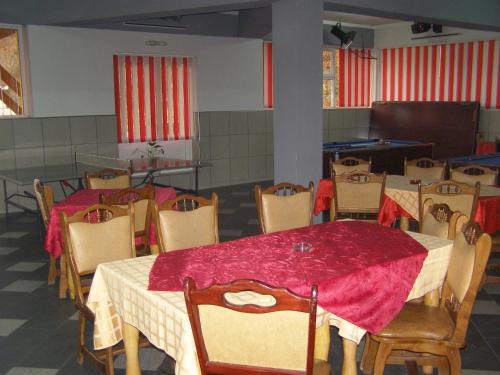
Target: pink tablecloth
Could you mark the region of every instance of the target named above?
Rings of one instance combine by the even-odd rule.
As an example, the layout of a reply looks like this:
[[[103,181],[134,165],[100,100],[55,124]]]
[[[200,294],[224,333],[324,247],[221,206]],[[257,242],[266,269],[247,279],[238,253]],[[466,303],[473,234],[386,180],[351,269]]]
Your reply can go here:
[[[98,203],[99,199],[99,194],[102,193],[106,195],[118,191],[118,189],[81,189],[64,200],[55,204],[50,213],[50,217],[45,240],[45,250],[50,254],[57,258],[62,254],[62,243],[63,245],[59,219],[59,213],[63,210],[66,214],[71,215],[87,208],[94,204]],[[155,200],[159,203],[176,197],[176,191],[172,188],[156,188],[155,193]]]
[[[149,290],[170,291],[181,291],[183,280],[188,276],[193,277],[199,287],[205,287],[214,283],[227,283],[234,279],[247,278],[257,279],[276,286],[284,286],[301,295],[308,295],[312,284],[318,285],[318,303],[322,308],[371,332],[377,332],[392,320],[402,307],[421,269],[428,250],[401,230],[357,221],[345,221],[320,224],[297,229],[250,237],[219,244],[161,254],[157,258],[149,277]],[[299,242],[311,243],[314,249],[308,253],[300,253],[292,251],[292,245]]]

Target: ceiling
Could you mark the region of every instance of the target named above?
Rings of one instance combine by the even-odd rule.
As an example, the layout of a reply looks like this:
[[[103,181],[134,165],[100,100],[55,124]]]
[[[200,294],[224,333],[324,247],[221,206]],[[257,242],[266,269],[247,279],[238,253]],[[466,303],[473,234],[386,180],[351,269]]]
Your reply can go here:
[[[344,24],[349,24],[358,26],[371,27],[375,27],[379,26],[392,24],[401,22],[401,20],[392,19],[351,13],[328,11],[324,11],[324,20],[327,21],[337,22],[339,21]]]

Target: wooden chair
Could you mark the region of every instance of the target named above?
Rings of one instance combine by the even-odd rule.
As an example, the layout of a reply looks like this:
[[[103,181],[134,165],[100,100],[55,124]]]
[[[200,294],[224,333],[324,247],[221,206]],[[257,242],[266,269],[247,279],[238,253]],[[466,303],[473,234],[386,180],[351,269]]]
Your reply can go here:
[[[97,204],[77,213],[69,217],[63,212],[59,213],[63,237],[64,251],[68,260],[75,289],[75,306],[79,312],[78,338],[77,349],[77,362],[82,364],[85,356],[92,360],[98,367],[108,375],[114,374],[113,357],[123,352],[123,348],[111,348],[95,351],[85,345],[85,332],[86,320],[93,322],[95,318],[94,314],[86,305],[86,298],[90,290],[91,278],[97,267],[101,263],[135,257],[134,228],[134,211],[133,206],[130,202],[128,209]]]
[[[92,174],[90,174],[86,171],[84,175],[85,185],[86,189],[123,189],[131,187],[130,175],[129,171],[118,170],[110,169],[104,169],[100,171]]]
[[[433,203],[437,204],[445,202],[452,211],[458,211],[465,215],[469,218],[473,218],[475,214],[480,185],[477,182],[475,186],[450,180],[446,180],[425,185],[419,184],[419,217],[422,218],[424,213],[424,203],[427,199],[431,199]]]
[[[487,185],[496,186],[498,175],[498,171],[488,168],[477,165],[471,164],[466,166],[454,168],[450,170],[452,180],[464,183],[475,184],[477,181],[483,185]]]
[[[330,160],[330,170],[331,176],[345,173],[349,173],[355,171],[371,172],[371,165],[372,161],[370,156],[368,161],[359,158],[353,157],[346,157],[336,160]]]
[[[334,193],[330,210],[330,221],[337,220],[346,216],[350,218],[361,219],[367,220],[369,217],[378,215],[381,206],[382,206],[386,177],[385,173],[381,174],[374,174],[366,172],[353,172],[345,174],[332,176]]]
[[[390,355],[391,363],[403,363],[407,361],[415,361],[421,365],[430,365],[438,368],[441,373],[447,373],[448,367],[450,375],[456,375],[460,373],[461,363],[460,348],[464,347],[470,317],[480,283],[490,254],[491,240],[489,234],[482,234],[477,223],[468,222],[463,231],[458,233],[455,239],[447,275],[442,289],[441,298],[438,306],[433,306],[413,304],[406,304],[396,318],[377,335],[368,335],[363,355],[362,366],[364,373],[371,373],[373,369],[375,375],[382,375],[386,361]]]
[[[52,187],[48,185],[42,185],[39,179],[34,179],[33,189],[37,204],[44,227],[46,231],[48,226],[50,215],[50,211],[54,204],[54,193]],[[48,284],[51,285],[55,284],[55,281],[60,272],[57,267],[57,263],[56,258],[52,255],[50,255],[49,267],[48,276]]]
[[[454,240],[458,229],[458,231],[467,223],[469,219],[461,213],[452,211],[446,203],[435,204],[432,199],[428,198],[423,204],[423,215],[420,221],[420,233],[426,234],[450,240]]]
[[[405,176],[410,176],[416,178],[430,179],[434,179],[441,180],[445,178],[445,174],[447,165],[446,162],[442,162],[438,161],[428,158],[420,158],[411,160],[407,160],[405,157],[404,162],[404,166]]]
[[[151,218],[150,206],[149,202],[155,200],[155,188],[151,185],[147,185],[142,188],[127,188],[106,196],[101,193],[99,197],[99,203],[110,206],[117,206],[123,208],[127,208],[128,202],[132,202],[134,207],[136,248],[136,251],[142,255],[146,255],[148,248],[149,233]]]
[[[284,182],[267,188],[263,191],[259,185],[255,185],[255,195],[257,211],[259,223],[262,233],[269,233],[307,226],[312,224],[314,189],[314,185],[311,181],[307,188],[303,186]]]
[[[261,374],[278,375],[311,375],[330,374],[331,370],[327,362],[314,360],[314,348],[317,302],[317,286],[312,286],[310,296],[302,297],[282,288],[275,288],[255,280],[236,280],[229,284],[213,285],[205,289],[197,289],[193,279],[187,278],[184,284],[184,293],[202,375],[215,374],[230,374],[253,375]],[[258,303],[246,304],[237,297],[240,292],[250,292],[267,300]]]
[[[179,196],[172,200],[169,200],[159,205],[151,200],[151,207],[154,225],[160,252],[164,252],[206,245],[214,244],[219,242],[218,227],[218,197],[216,193],[212,193],[211,199],[207,199],[189,194]]]

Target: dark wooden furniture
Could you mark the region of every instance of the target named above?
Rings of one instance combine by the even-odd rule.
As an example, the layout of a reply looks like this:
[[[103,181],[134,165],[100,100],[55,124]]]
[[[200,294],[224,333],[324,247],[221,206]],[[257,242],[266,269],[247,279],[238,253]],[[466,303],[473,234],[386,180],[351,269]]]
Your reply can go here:
[[[365,373],[369,373],[373,371],[374,375],[382,375],[386,363],[404,363],[409,360],[413,360],[422,365],[431,365],[439,368],[439,373],[449,373],[453,375],[460,375],[461,365],[460,348],[464,348],[468,325],[474,303],[490,253],[491,245],[491,237],[487,234],[481,233],[477,223],[469,223],[456,237],[447,275],[443,285],[439,307],[417,304],[406,304],[397,317],[386,327],[376,335],[368,335],[364,350],[362,362],[362,368]]]
[[[413,159],[425,157],[432,158],[433,154],[433,143],[422,143],[411,141],[404,141],[384,139],[368,139],[368,140],[327,143],[323,145],[323,178],[330,178],[330,160],[336,160],[348,157],[354,157],[366,160],[371,160],[371,172],[404,175],[404,158]]]
[[[317,287],[313,285],[309,297],[303,297],[283,288],[276,288],[255,280],[236,280],[231,283],[220,285],[216,284],[204,289],[197,289],[193,278],[186,278],[184,285],[184,292],[188,314],[192,329],[202,375],[211,374],[230,374],[253,375],[261,374],[276,375],[307,375],[318,374],[330,374],[330,366],[325,362],[314,360],[314,346],[316,325]],[[229,298],[231,294],[236,294],[249,291],[262,295],[273,296],[273,304],[264,306],[258,303],[239,302]]]
[[[474,154],[479,117],[479,102],[373,102],[372,106],[369,133],[369,138],[397,139],[410,141],[431,142],[435,144],[433,158],[441,159]],[[408,159],[414,159],[410,155]]]

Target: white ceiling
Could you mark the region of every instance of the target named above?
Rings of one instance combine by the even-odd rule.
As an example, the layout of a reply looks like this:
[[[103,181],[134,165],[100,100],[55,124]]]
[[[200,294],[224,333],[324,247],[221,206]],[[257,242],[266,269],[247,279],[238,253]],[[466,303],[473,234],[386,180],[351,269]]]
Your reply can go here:
[[[348,13],[340,12],[324,11],[324,20],[327,21],[336,22],[341,21],[341,23],[356,25],[357,26],[374,27],[396,23],[400,23],[402,20],[398,20],[385,18],[370,16]]]

